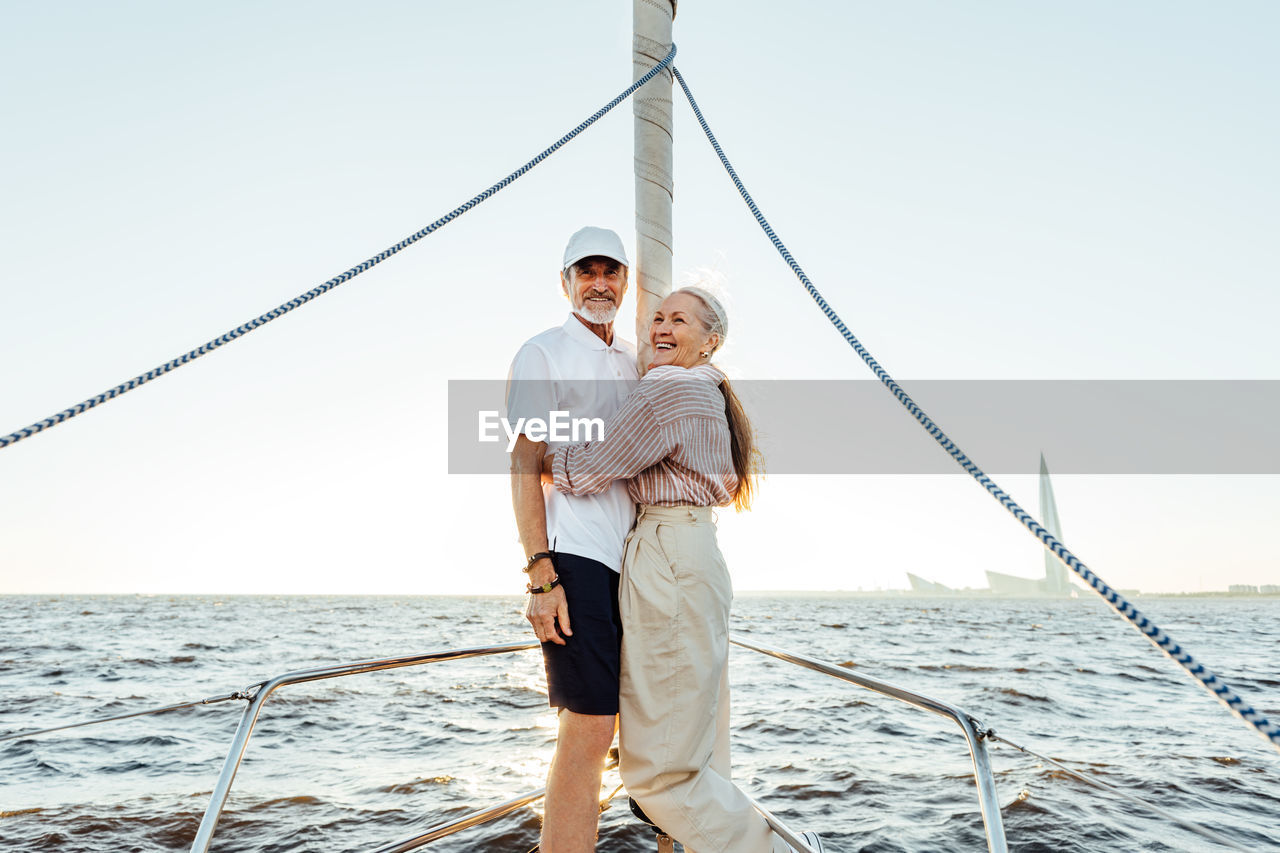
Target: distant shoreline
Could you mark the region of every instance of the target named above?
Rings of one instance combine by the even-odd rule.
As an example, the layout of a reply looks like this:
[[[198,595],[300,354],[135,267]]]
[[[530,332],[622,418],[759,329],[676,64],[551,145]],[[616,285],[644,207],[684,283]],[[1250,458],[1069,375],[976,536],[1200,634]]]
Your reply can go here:
[[[0,598],[60,598],[64,597],[107,598],[190,598],[194,599],[287,598],[341,599],[348,598],[453,599],[476,598],[503,599],[521,599],[524,595],[504,593],[429,593],[407,592],[385,593],[322,593],[288,592],[234,593],[200,592],[181,593],[95,592],[32,592],[28,593],[0,593]],[[998,595],[986,590],[958,590],[951,593],[918,592],[907,589],[877,590],[737,590],[734,596],[740,598],[870,598],[915,599],[935,601],[958,600],[1003,601],[1060,601],[1087,600],[1094,598],[1087,590],[1080,590],[1077,597]],[[1139,592],[1131,590],[1118,590],[1125,598],[1144,599],[1181,599],[1260,600],[1280,601],[1280,593],[1235,593],[1223,591],[1189,592]]]
[[[788,590],[760,591],[755,590],[734,592],[736,596],[745,597],[772,596],[795,597],[855,597],[914,598],[936,600],[964,599],[968,600],[1071,601],[1071,597],[1005,595],[992,593],[988,590],[958,590],[948,593],[919,592],[907,589],[875,590],[796,591]],[[1117,590],[1127,598],[1206,598],[1240,600],[1267,599],[1280,601],[1280,593],[1235,593],[1224,591],[1182,592],[1143,592],[1131,590]],[[1087,590],[1079,590],[1079,599],[1087,599],[1092,597]]]

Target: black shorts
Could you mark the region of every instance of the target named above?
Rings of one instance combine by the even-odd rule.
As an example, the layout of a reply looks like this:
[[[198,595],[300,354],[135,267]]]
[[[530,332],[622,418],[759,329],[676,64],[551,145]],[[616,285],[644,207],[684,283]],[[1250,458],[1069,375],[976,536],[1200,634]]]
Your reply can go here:
[[[617,715],[618,703],[622,626],[618,602],[619,574],[603,564],[588,558],[557,552],[554,558],[556,572],[566,595],[572,636],[566,637],[564,646],[549,642],[542,644],[550,705],[586,715]]]

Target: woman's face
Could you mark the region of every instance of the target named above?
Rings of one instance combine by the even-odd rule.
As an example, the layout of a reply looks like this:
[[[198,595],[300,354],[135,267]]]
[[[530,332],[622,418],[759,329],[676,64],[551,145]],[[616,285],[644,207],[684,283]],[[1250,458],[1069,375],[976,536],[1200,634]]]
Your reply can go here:
[[[668,296],[661,304],[652,321],[649,334],[653,355],[651,367],[672,364],[687,368],[710,361],[700,353],[712,351],[719,337],[709,333],[698,318],[703,305],[696,297],[686,293],[675,293]]]

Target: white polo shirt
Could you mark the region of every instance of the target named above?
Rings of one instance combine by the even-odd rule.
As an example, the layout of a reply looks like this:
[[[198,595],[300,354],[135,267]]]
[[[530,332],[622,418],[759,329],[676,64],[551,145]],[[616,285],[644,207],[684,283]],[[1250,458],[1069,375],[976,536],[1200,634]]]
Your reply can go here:
[[[612,345],[606,344],[571,313],[565,324],[535,336],[522,346],[513,360],[508,378],[506,400],[508,423],[517,424],[519,418],[539,418],[547,422],[552,411],[568,411],[572,418],[612,418],[639,380],[635,346],[615,334]],[[626,535],[634,522],[635,508],[624,481],[615,481],[604,493],[588,496],[569,496],[544,483],[548,544],[558,551],[592,559],[620,572]],[[572,442],[548,441],[549,448]]]

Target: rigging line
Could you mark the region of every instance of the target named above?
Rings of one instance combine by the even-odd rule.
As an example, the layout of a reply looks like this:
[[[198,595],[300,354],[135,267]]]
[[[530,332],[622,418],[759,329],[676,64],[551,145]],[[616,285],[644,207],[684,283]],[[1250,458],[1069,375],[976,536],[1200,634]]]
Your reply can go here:
[[[768,223],[737,174],[702,114],[688,86],[679,71],[673,66],[671,71],[682,89],[700,125],[736,187],[762,229],[821,310],[882,383],[948,453],[1050,551],[1091,586],[1114,609],[1217,698],[1234,714],[1252,726],[1278,750],[1280,750],[1280,725],[1271,722],[1207,668],[1198,662],[1166,633],[1099,577],[1018,504],[973,462],[912,399],[872,356],[821,295]]]
[[[674,43],[668,54],[645,74],[612,100],[517,170],[434,222],[354,267],[264,314],[184,354],[97,395],[6,436],[0,436],[0,448],[4,448],[65,421],[108,400],[117,397],[192,361],[260,327],[309,302],[371,268],[447,224],[491,197],[528,172],[581,133],[626,99],[670,65],[676,53]]]
[[[1150,803],[1121,789],[1066,766],[1058,761],[1023,747],[988,729],[984,734],[986,738],[1002,742],[1020,751],[1050,764],[1062,771],[1079,780],[1117,795],[1206,838],[1224,846],[1243,851],[1249,851],[1245,847],[1211,830],[1180,817],[1172,812]]]
[[[76,728],[138,717],[159,714],[204,705],[209,705],[234,700],[248,700],[252,698],[251,690],[262,685],[260,683],[244,690],[224,695],[152,709],[97,719],[45,729],[24,731],[0,736],[0,741],[4,741],[30,737]]]

